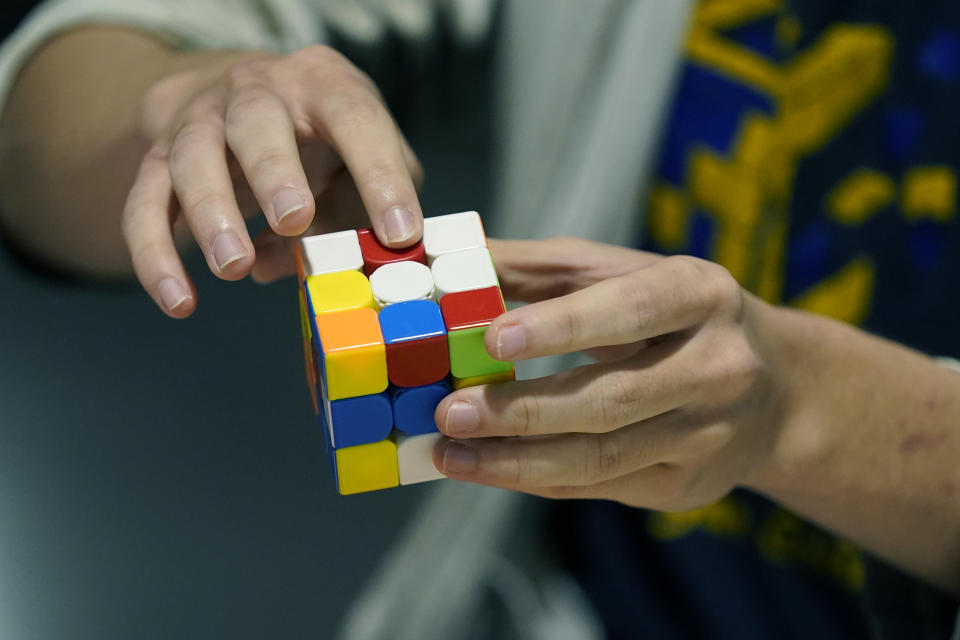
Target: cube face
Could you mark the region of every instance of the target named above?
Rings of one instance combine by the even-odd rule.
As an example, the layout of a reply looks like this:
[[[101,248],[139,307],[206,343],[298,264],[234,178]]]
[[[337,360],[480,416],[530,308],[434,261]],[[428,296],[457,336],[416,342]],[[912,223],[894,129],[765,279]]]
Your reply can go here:
[[[387,392],[377,394],[326,401],[325,419],[323,425],[330,433],[330,445],[336,449],[371,443],[386,439],[390,434],[393,424],[393,416],[391,402]]]
[[[450,356],[450,367],[452,375],[458,378],[467,378],[505,372],[511,370],[514,365],[510,362],[504,362],[493,359],[487,352],[484,343],[485,325],[475,328],[461,329],[449,332],[448,337]]]
[[[386,345],[387,372],[390,383],[399,387],[413,387],[425,385],[440,381],[446,377],[450,370],[448,341],[446,334],[429,338],[395,343]]]
[[[301,280],[305,277],[311,275],[319,275],[347,271],[362,271],[364,264],[357,232],[351,230],[315,236],[307,237],[301,239],[298,246],[299,263],[298,267],[301,274]]]
[[[445,326],[448,331],[484,326],[488,325],[497,317],[505,312],[505,306],[499,287],[490,287],[482,289],[446,294],[442,299],[440,305]]]
[[[398,464],[399,478],[400,485],[407,485],[444,478],[433,462],[433,450],[442,437],[441,433],[430,433],[426,434],[413,436],[399,435],[397,441]]]
[[[431,268],[436,289],[436,297],[442,301],[443,297],[451,293],[495,287],[499,286],[489,251],[485,249],[471,249],[441,255],[434,260]]]
[[[399,486],[397,445],[389,439],[377,442],[339,449],[334,452],[338,487],[340,495],[347,495]]]
[[[465,250],[486,248],[487,244],[480,217],[476,210],[448,215],[428,218],[424,220],[423,244],[426,254],[428,264],[432,264],[437,257],[449,253]]]
[[[324,355],[330,355],[332,352],[385,344],[380,328],[378,316],[372,309],[363,308],[336,313],[322,314],[318,313],[315,318],[320,347]]]
[[[363,267],[365,274],[369,277],[381,267],[390,263],[416,262],[426,265],[426,256],[423,243],[419,242],[412,247],[400,250],[391,249],[381,244],[370,228],[356,231],[363,260]]]
[[[390,305],[408,301],[433,299],[435,290],[432,274],[429,268],[419,262],[399,262],[387,264],[378,269],[370,278],[371,287],[377,307],[381,309]]]
[[[442,478],[432,463],[432,450],[440,436],[434,417],[437,405],[453,389],[514,379],[512,364],[495,361],[486,354],[482,336],[492,320],[504,311],[504,304],[478,213],[468,212],[428,219],[422,244],[402,251],[389,250],[378,242],[370,229],[302,239],[296,246],[301,329],[307,378],[331,467],[339,492],[345,495]]]
[[[443,336],[446,332],[442,314],[438,305],[430,300],[413,300],[395,304],[381,310],[378,317],[384,341],[388,345],[396,343]]]
[[[385,347],[375,312],[371,309],[356,309],[349,311],[317,315],[316,320],[322,358],[326,393],[329,400],[380,393],[388,387]]]
[[[394,424],[397,429],[407,435],[416,435],[439,432],[433,416],[437,406],[443,398],[451,392],[451,388],[448,382],[443,381],[433,384],[411,388],[398,388],[393,391],[392,397]]]
[[[375,309],[375,305],[369,281],[363,274],[356,271],[346,271],[319,275],[308,275],[306,279],[306,287],[312,306],[313,311],[316,315],[363,308]]]

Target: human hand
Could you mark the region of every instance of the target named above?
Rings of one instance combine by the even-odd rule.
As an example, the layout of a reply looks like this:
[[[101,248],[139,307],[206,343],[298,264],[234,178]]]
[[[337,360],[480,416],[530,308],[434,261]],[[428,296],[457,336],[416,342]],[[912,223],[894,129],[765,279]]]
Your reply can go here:
[[[568,238],[541,241],[489,241],[505,296],[534,303],[508,312],[494,321],[484,336],[488,353],[501,360],[519,360],[578,351],[588,351],[598,362],[544,378],[460,389],[441,401],[434,417],[446,437],[433,452],[436,466],[449,477],[556,498],[603,498],[661,510],[684,510],[707,504],[747,480],[770,456],[786,401],[773,359],[767,355],[765,317],[771,307],[743,291],[726,270],[716,264],[689,257],[668,257]]]
[[[189,316],[196,308],[196,290],[177,252],[175,237],[188,231],[200,247],[212,272],[223,280],[238,280],[250,273],[263,282],[291,272],[292,260],[281,238],[305,233],[319,209],[317,232],[333,230],[336,220],[357,227],[356,214],[365,210],[379,239],[389,247],[404,247],[418,240],[422,232],[422,214],[414,184],[421,179],[421,168],[369,78],[332,49],[316,45],[286,56],[248,53],[212,56],[210,60],[166,76],[147,93],[142,109],[142,129],[150,144],[124,207],[122,228],[138,279],[160,308],[175,319]],[[262,211],[270,227],[253,242],[243,219]]]

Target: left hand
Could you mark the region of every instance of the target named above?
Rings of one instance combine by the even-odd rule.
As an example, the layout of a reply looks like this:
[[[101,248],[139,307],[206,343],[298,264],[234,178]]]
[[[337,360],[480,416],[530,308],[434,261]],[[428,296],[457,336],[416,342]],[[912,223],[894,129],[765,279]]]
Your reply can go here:
[[[439,429],[447,436],[434,451],[435,464],[448,477],[557,498],[603,498],[660,510],[686,510],[712,502],[746,481],[769,460],[787,401],[776,363],[767,355],[769,306],[744,291],[722,266],[688,256],[667,257],[570,238],[542,241],[490,241],[505,297],[531,302],[496,319],[485,334],[487,351],[497,359],[514,361],[578,351],[592,355],[598,362],[544,378],[462,389],[442,400],[435,414]]]

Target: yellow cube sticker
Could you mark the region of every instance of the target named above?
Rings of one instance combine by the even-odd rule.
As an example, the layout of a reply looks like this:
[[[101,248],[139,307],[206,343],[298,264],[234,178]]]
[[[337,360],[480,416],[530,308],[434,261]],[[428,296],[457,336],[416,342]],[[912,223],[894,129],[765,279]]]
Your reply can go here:
[[[396,444],[390,439],[377,442],[339,449],[335,451],[339,491],[340,495],[347,495],[399,486],[398,456]]]
[[[306,278],[306,286],[315,314],[319,315],[327,313],[363,308],[376,309],[373,294],[369,281],[364,274],[356,271],[345,271],[319,275],[311,275]]]

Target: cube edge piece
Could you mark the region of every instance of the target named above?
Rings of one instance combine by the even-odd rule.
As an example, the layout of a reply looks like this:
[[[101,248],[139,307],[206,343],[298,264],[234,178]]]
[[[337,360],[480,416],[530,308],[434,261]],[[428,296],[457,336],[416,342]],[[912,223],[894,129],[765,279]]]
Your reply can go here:
[[[386,360],[386,348],[376,311],[369,308],[358,308],[335,313],[317,314],[316,318],[322,352],[324,376],[324,386],[331,401],[340,399],[381,393],[389,387]],[[368,316],[373,313],[373,321],[369,327],[376,329],[376,341],[367,340],[361,344],[351,345],[331,345],[329,340],[324,348],[323,333],[338,333],[335,326],[328,326],[333,322],[343,320],[345,315],[350,314],[356,317],[358,313]],[[361,374],[357,372],[356,363],[352,366],[344,366],[344,361],[355,360],[361,356],[367,359],[368,363],[360,365]],[[359,382],[362,372],[370,381]],[[370,361],[375,361],[375,366],[370,365]]]
[[[500,286],[489,248],[475,248],[443,254],[433,261],[431,268],[438,301],[448,294]],[[474,264],[463,265],[464,260],[472,260]],[[463,269],[464,265],[471,268]]]

